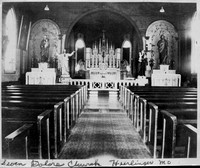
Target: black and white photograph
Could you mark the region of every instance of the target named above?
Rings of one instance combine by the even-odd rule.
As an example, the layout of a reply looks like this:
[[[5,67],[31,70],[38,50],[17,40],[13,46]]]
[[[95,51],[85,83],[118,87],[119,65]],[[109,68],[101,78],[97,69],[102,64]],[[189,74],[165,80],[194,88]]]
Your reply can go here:
[[[199,86],[200,78],[200,0],[99,0],[2,0],[0,4],[1,18],[1,101],[1,148],[0,167],[46,167],[51,168],[67,167],[71,168],[80,167],[117,167],[150,166],[195,166],[200,165],[200,93]]]

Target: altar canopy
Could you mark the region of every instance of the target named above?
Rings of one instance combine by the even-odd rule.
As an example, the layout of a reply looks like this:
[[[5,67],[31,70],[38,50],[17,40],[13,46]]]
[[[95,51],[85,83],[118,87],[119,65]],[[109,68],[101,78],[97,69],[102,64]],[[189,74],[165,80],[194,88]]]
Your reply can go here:
[[[108,38],[107,40],[105,37],[104,31],[102,39],[100,39],[98,44],[95,42],[92,47],[93,48],[86,48],[86,70],[88,71],[89,75],[89,79],[93,79],[92,80],[96,79],[114,80],[120,80],[120,68],[121,50],[122,49],[118,48],[115,49],[113,44],[111,42],[109,46]]]

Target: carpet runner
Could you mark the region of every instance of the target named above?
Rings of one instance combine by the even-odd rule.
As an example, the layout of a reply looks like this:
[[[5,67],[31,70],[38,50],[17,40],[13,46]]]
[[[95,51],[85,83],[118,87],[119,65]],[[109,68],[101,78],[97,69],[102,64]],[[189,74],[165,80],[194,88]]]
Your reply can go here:
[[[130,119],[127,116],[119,107],[119,102],[113,100],[115,99],[105,101],[106,99],[97,98],[95,104],[95,97],[91,97],[84,111],[78,120],[75,126],[71,131],[71,134],[68,140],[64,147],[59,159],[82,159],[97,158],[103,156],[109,156],[113,158],[124,159],[136,159],[151,158],[150,152],[146,146],[142,141],[140,136],[133,126]],[[109,101],[113,101],[111,105]],[[94,111],[91,109],[94,108]]]

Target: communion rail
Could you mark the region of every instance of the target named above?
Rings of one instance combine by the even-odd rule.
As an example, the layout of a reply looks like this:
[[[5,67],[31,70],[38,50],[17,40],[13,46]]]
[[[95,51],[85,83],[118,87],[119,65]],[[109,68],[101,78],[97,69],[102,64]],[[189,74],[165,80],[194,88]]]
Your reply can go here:
[[[90,90],[107,90],[118,91],[120,86],[146,86],[144,85],[148,84],[148,79],[142,79],[126,80],[118,80],[114,81],[104,80],[98,80],[82,79],[71,79],[69,84],[72,85],[86,85],[89,91]]]

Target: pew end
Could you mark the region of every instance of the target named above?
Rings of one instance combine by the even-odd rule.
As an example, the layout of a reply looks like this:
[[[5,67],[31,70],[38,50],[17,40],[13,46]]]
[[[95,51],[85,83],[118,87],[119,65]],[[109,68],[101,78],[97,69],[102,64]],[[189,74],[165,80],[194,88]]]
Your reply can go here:
[[[149,127],[148,134],[147,145],[149,148],[153,156],[153,158],[158,158],[160,154],[159,155],[158,141],[157,137],[158,139],[158,106],[153,103],[150,102],[148,103],[149,107],[149,112],[148,110],[149,116],[149,124],[148,129]]]
[[[177,118],[172,114],[165,110],[161,110],[160,112],[162,116],[163,127],[162,132],[162,143],[161,154],[161,158],[174,158],[175,156],[175,148],[176,138],[176,134]]]
[[[197,156],[197,128],[196,128],[193,126],[189,124],[184,124],[184,130],[186,131],[187,139],[186,150],[187,148],[186,153],[186,157],[189,158],[196,158]]]
[[[25,124],[19,128],[5,137],[5,141],[6,141],[8,156],[6,156],[10,159],[29,159],[30,157],[30,130],[33,125],[34,124]],[[22,145],[19,145],[20,144]]]
[[[143,98],[139,98],[139,119],[140,131],[139,131],[144,143],[148,142],[147,141],[147,135],[146,137],[147,133],[147,121],[148,123],[147,118],[146,112],[147,106],[147,100]]]
[[[50,122],[51,124],[50,118],[53,112],[52,110],[47,110],[45,111],[39,115],[38,116],[38,124],[39,140],[38,151],[39,155],[39,159],[48,159],[52,158],[52,155],[51,148],[50,148],[52,145],[50,138]]]

